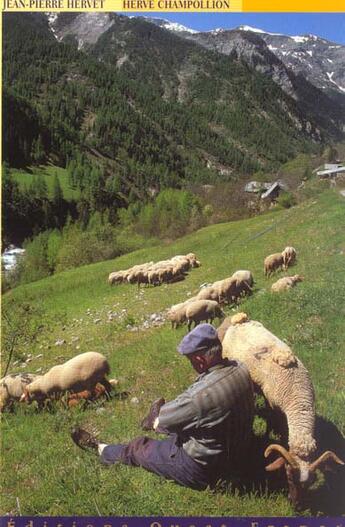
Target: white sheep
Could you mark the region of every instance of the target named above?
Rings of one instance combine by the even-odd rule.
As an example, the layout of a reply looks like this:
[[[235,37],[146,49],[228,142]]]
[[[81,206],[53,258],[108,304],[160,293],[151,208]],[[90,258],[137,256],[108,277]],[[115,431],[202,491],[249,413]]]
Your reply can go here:
[[[284,258],[283,254],[281,253],[275,253],[266,257],[264,261],[264,272],[265,276],[269,277],[273,272],[279,269],[285,269]]]
[[[216,301],[208,300],[199,300],[188,303],[186,307],[186,316],[188,327],[188,331],[190,331],[191,327],[193,321],[196,327],[201,321],[212,322],[214,318],[224,318],[225,315]]]
[[[260,389],[271,407],[277,409],[285,415],[288,427],[288,437],[289,451],[280,445],[271,444],[265,451],[265,458],[272,452],[278,452],[280,457],[265,468],[269,471],[276,470],[285,465],[289,485],[290,497],[294,503],[298,504],[301,498],[302,491],[313,482],[315,470],[331,460],[340,464],[344,463],[332,452],[326,452],[316,460],[312,462],[317,446],[314,436],[315,418],[314,390],[309,373],[302,363],[293,353],[290,347],[269,331],[261,323],[254,321],[249,321],[246,314],[241,313],[234,316],[230,321],[226,319],[223,324],[228,326],[223,339],[223,355],[228,358],[238,359],[248,367],[252,380]]]
[[[272,292],[279,292],[286,291],[290,289],[296,285],[296,283],[303,281],[303,277],[299,275],[295,275],[293,276],[283,277],[276,282],[272,284],[271,289]]]
[[[20,373],[16,374],[10,374],[4,377],[0,381],[0,413],[6,407],[12,408],[14,401],[19,401],[23,394],[26,386],[35,380],[38,376],[37,374],[25,373]]]
[[[109,284],[112,285],[116,284],[121,283],[124,281],[124,275],[125,271],[116,271],[118,272],[113,272],[109,274],[108,281]]]
[[[80,392],[84,390],[92,390],[98,382],[104,385],[107,391],[111,392],[111,386],[105,376],[110,373],[110,367],[108,361],[102,354],[95,352],[87,352],[78,355],[67,361],[66,363],[52,367],[46,374],[40,376],[25,387],[24,393],[20,400],[28,402],[35,400],[42,401],[51,395],[66,391],[75,392]]]
[[[177,329],[178,326],[185,322],[186,322],[186,307],[184,304],[183,306],[172,308],[168,311],[167,318],[171,323],[173,329]]]
[[[133,284],[133,283],[137,283],[139,288],[141,283],[146,284],[159,285],[163,283],[176,281],[184,278],[184,274],[192,267],[198,267],[202,264],[196,258],[195,253],[190,253],[187,255],[177,255],[168,260],[162,260],[155,263],[153,261],[141,264],[136,264],[131,268],[110,273],[108,277],[108,283],[111,285],[126,282]]]
[[[254,279],[252,274],[251,271],[247,270],[239,270],[235,272],[234,272],[231,278],[235,278],[237,281],[237,283],[238,287],[241,283],[246,284],[249,291],[252,291],[252,287],[254,283]]]
[[[169,310],[167,314],[167,318],[170,322],[171,320],[172,328],[176,329],[179,325],[184,323],[187,320],[186,315],[186,310],[188,305],[196,301],[198,297],[190,297],[189,299],[184,302],[177,304],[173,305]]]
[[[288,246],[282,251],[282,253],[284,262],[284,266],[286,270],[290,265],[293,265],[296,259],[297,255],[296,249],[294,247]]]
[[[218,287],[213,285],[207,286],[202,288],[197,295],[197,299],[200,300],[211,300],[219,302],[220,300]]]

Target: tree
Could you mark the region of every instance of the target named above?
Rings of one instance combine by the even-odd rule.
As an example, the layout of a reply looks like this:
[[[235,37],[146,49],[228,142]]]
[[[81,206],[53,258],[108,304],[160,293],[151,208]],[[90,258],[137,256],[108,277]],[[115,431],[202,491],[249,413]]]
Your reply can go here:
[[[42,137],[43,136],[39,135],[38,138],[33,140],[32,145],[31,158],[37,163],[42,163],[45,159],[45,154]]]
[[[13,178],[7,165],[4,163],[2,170],[2,234],[4,245],[6,245],[8,237],[11,233],[16,232],[23,220],[22,213],[23,215],[23,197],[18,184]]]
[[[333,146],[331,145],[327,145],[324,151],[323,156],[326,162],[329,163],[336,162],[336,161],[338,157],[338,153],[337,149]]]
[[[38,199],[41,200],[47,199],[48,189],[46,182],[43,176],[41,176],[35,175],[31,183],[29,188],[29,192],[32,196],[33,197]]]
[[[53,186],[53,198],[52,198],[54,206],[59,206],[63,200],[64,199],[63,194],[63,193],[59,180],[58,176],[55,172]]]

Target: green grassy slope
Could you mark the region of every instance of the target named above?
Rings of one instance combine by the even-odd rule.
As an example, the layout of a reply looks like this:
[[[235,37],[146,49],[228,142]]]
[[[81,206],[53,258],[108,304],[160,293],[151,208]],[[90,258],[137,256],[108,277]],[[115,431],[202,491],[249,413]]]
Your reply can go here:
[[[105,441],[125,441],[142,433],[138,425],[154,399],[162,395],[168,400],[174,397],[196,377],[187,362],[175,352],[176,345],[186,333],[186,326],[173,331],[168,324],[143,330],[132,330],[153,313],[160,312],[197,290],[200,284],[229,276],[237,269],[252,269],[256,282],[253,296],[243,301],[240,308],[290,344],[309,370],[315,386],[318,418],[317,435],[320,439],[320,450],[333,449],[344,457],[344,386],[343,346],[345,334],[345,239],[344,235],[345,199],[335,192],[329,191],[297,207],[238,222],[209,226],[170,245],[141,250],[109,261],[62,273],[35,283],[19,287],[4,296],[3,307],[5,311],[25,302],[32,305],[45,326],[37,342],[20,351],[42,358],[34,358],[24,371],[43,370],[78,353],[92,350],[104,353],[109,358],[113,377],[120,379],[119,390],[130,390],[130,396],[125,401],[115,397],[103,405],[95,403],[84,410],[65,410],[58,406],[50,412],[37,412],[34,406],[17,408],[14,414],[5,413],[3,420],[3,496],[1,513],[17,514],[16,496],[23,514],[134,515],[294,515],[283,486],[274,486],[272,475],[265,476],[262,456],[263,440],[259,433],[264,427],[260,420],[255,421],[256,438],[252,453],[253,461],[245,477],[234,476],[233,483],[214,492],[199,492],[179,487],[144,471],[123,466],[101,467],[94,457],[76,448],[69,438],[69,429],[74,423],[91,424],[97,427]],[[202,263],[202,267],[192,270],[184,282],[153,288],[144,288],[139,295],[136,286],[124,285],[110,287],[107,283],[108,273],[141,262],[159,259],[194,251]],[[294,245],[298,252],[297,264],[288,274],[303,274],[306,280],[286,294],[274,295],[268,290],[277,277],[266,280],[263,275],[263,260],[266,255],[283,249],[287,245]],[[310,506],[304,513],[336,515],[344,513],[344,478],[338,473],[312,491]],[[113,321],[108,322],[108,311],[117,313]],[[62,346],[54,346],[59,337],[67,342]]]
[[[54,183],[54,178],[57,174],[59,181],[64,197],[67,201],[79,198],[79,191],[71,188],[68,182],[68,175],[66,169],[51,165],[44,165],[46,166],[32,167],[29,171],[22,169],[11,169],[11,173],[14,178],[19,184],[21,188],[28,188],[33,181],[34,177],[43,177],[48,189],[48,196],[52,198]]]

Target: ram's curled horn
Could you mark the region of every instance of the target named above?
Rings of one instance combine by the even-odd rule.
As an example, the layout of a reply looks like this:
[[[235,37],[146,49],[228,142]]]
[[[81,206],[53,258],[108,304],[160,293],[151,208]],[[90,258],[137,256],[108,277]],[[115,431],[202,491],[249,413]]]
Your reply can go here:
[[[263,455],[267,458],[271,452],[276,451],[284,458],[286,462],[290,464],[293,468],[298,469],[298,465],[295,459],[283,446],[276,444],[270,444],[266,449]]]
[[[282,468],[285,466],[285,460],[283,457],[279,456],[276,460],[265,467],[265,470],[268,472],[272,472]]]
[[[329,460],[331,459],[335,462],[341,465],[345,465],[345,464],[334,452],[330,451],[326,451],[316,460],[310,465],[309,469],[312,473],[313,472],[323,464]]]

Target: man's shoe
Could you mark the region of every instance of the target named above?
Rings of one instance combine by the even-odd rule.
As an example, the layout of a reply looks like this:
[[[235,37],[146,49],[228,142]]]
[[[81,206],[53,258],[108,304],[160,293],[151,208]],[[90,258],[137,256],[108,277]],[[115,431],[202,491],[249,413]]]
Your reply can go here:
[[[85,450],[90,449],[97,450],[100,443],[95,435],[82,428],[76,427],[71,432],[71,437],[75,444],[81,448]]]
[[[146,431],[153,430],[153,425],[156,418],[158,417],[160,409],[165,403],[165,399],[163,398],[159,398],[152,403],[149,413],[142,421],[141,424],[141,428]]]

